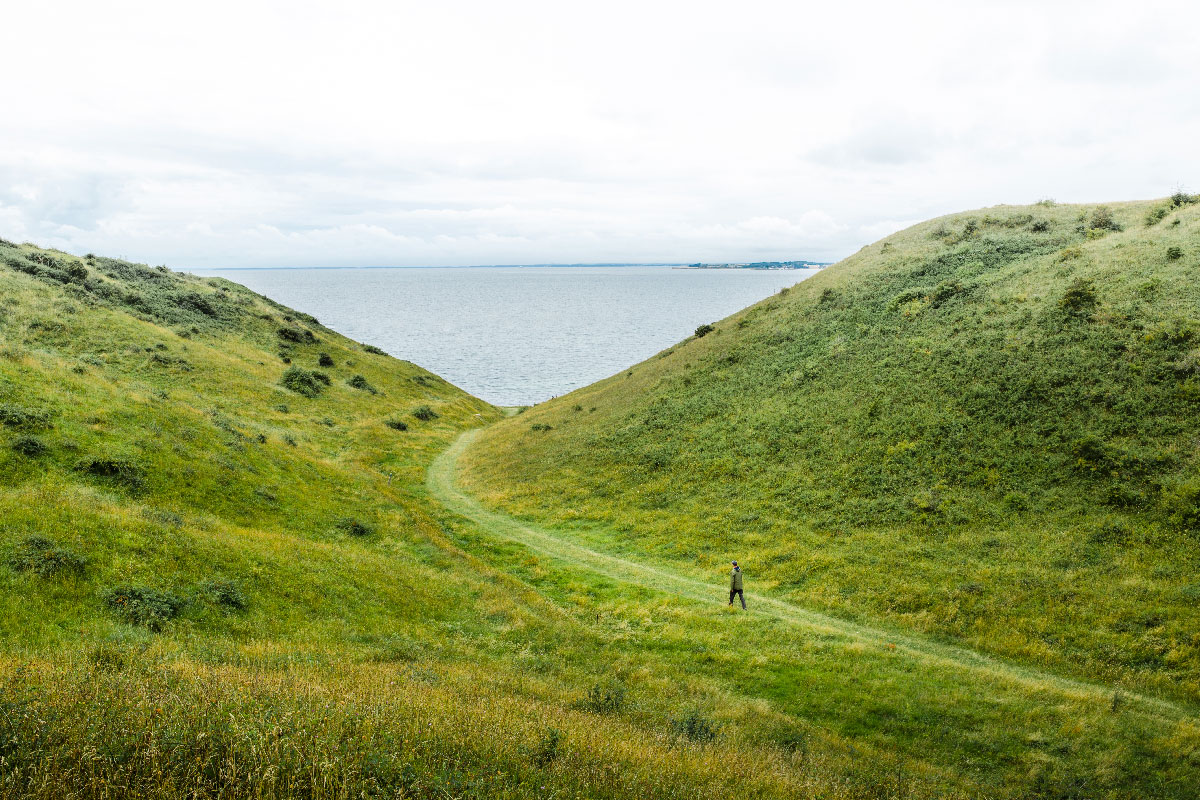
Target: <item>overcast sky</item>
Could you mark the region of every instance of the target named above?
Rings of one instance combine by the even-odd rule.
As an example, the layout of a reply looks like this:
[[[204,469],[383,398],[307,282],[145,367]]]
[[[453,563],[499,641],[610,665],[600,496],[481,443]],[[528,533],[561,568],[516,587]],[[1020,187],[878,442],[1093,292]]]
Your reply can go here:
[[[40,2],[6,3],[0,61],[0,237],[176,267],[403,265],[839,258],[903,226],[938,214],[1001,203],[1140,199],[1200,187],[1200,12],[1186,2],[724,2],[296,2]]]

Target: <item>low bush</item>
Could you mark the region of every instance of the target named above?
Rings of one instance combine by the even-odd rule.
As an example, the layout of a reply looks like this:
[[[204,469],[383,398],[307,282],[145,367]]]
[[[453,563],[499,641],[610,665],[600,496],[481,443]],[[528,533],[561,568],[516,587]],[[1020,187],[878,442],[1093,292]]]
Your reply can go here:
[[[1031,232],[1038,233],[1044,233],[1049,231],[1051,226],[1049,222],[1045,220],[1035,220],[1030,227]]]
[[[1148,227],[1156,225],[1170,213],[1172,207],[1168,205],[1154,207],[1147,213],[1145,219],[1145,225]]]
[[[186,605],[186,601],[181,597],[169,591],[137,586],[118,586],[104,592],[102,598],[108,609],[126,623],[142,626],[154,631],[160,631],[164,624],[178,617]]]
[[[594,713],[603,714],[617,713],[624,709],[626,698],[626,691],[623,685],[616,683],[609,683],[605,684],[597,684],[590,688],[584,699],[578,704],[580,708]]]
[[[1122,227],[1114,218],[1110,209],[1105,206],[1100,206],[1093,210],[1088,226],[1089,230],[1114,231],[1121,231]]]
[[[318,365],[322,367],[333,367],[335,363],[332,357],[327,353],[319,353]]]
[[[1192,195],[1179,191],[1171,196],[1169,201],[1173,209],[1196,203],[1200,201],[1200,194]]]
[[[336,527],[338,531],[347,535],[358,537],[365,537],[373,534],[375,530],[373,526],[369,524],[353,518],[343,518],[337,522]]]
[[[1097,303],[1098,298],[1092,281],[1085,278],[1077,278],[1068,288],[1059,302],[1059,306],[1071,316],[1083,316],[1089,314]]]
[[[199,586],[199,594],[206,599],[215,604],[236,611],[244,611],[248,606],[247,598],[237,584],[227,579],[219,578],[207,581]]]
[[[672,718],[670,722],[670,730],[673,735],[687,739],[694,742],[705,743],[714,741],[717,736],[717,727],[713,722],[702,715],[696,710],[692,710],[682,717]]]
[[[17,572],[31,572],[42,578],[47,578],[62,574],[81,575],[87,566],[85,558],[67,548],[60,547],[50,539],[40,536],[29,536],[9,558],[9,566]]]
[[[284,372],[280,380],[280,384],[291,391],[306,397],[317,397],[323,390],[324,386],[329,385],[329,378],[322,373],[308,370],[292,365]]]
[[[24,456],[31,458],[37,457],[43,455],[48,452],[48,446],[40,439],[31,435],[26,435],[17,438],[11,446],[14,451]]]
[[[310,330],[285,326],[277,329],[277,335],[285,341],[295,343],[311,343],[317,340]]]
[[[92,458],[82,460],[76,464],[76,470],[98,478],[108,479],[134,489],[140,488],[144,485],[145,479],[144,470],[137,464],[129,460],[116,458]]]
[[[548,766],[558,759],[562,743],[564,738],[561,732],[555,728],[548,728],[542,734],[537,744],[532,750],[531,759],[536,766],[541,767]]]
[[[5,403],[0,405],[0,424],[11,428],[28,429],[44,428],[49,425],[51,415],[49,411],[44,409],[33,409],[15,404]]]
[[[368,382],[366,378],[360,374],[356,374],[346,382],[347,384],[353,388],[369,392],[371,394],[377,394],[378,390]]]
[[[1183,258],[1183,252],[1181,248],[1177,246],[1169,246],[1166,251],[1167,258],[1170,260],[1177,260]]]
[[[715,326],[707,323],[701,325],[696,328],[694,333],[697,338],[701,338],[715,330]]]
[[[429,405],[423,405],[418,407],[412,412],[412,416],[421,421],[431,421],[440,417]]]
[[[401,420],[391,419],[389,420],[385,420],[385,425],[393,430],[402,431],[408,431],[408,424]]]
[[[545,432],[553,430],[552,426],[548,424],[542,423],[535,423],[530,426],[530,430],[537,432]]]
[[[388,355],[385,351],[378,347],[373,345],[368,344],[364,344],[362,348],[365,352],[378,355]]]

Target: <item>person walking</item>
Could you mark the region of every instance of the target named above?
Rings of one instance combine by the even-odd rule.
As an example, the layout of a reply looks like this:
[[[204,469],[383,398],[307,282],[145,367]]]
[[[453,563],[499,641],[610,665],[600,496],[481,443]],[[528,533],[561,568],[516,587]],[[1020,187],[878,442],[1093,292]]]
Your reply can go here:
[[[735,594],[740,600],[743,610],[747,609],[743,591],[743,576],[736,559],[732,564],[729,600],[729,606],[733,606]]]

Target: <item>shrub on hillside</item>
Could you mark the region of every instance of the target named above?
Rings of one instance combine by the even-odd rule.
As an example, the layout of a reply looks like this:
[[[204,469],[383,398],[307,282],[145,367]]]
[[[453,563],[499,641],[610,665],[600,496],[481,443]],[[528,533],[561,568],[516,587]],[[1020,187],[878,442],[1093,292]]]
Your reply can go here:
[[[318,365],[322,367],[333,367],[335,363],[332,357],[327,353],[320,353],[318,360]]]
[[[422,421],[431,421],[437,419],[439,416],[429,405],[423,405],[416,408],[412,413],[415,418]]]
[[[1177,208],[1195,203],[1200,202],[1200,194],[1192,195],[1186,193],[1182,191],[1178,191],[1170,197],[1170,203],[1173,208]]]
[[[1147,227],[1156,225],[1169,214],[1172,208],[1170,205],[1162,205],[1152,209],[1146,214],[1145,223]]]
[[[1177,246],[1169,246],[1166,251],[1167,258],[1170,260],[1177,260],[1183,258],[1183,252],[1181,248]]]
[[[8,561],[10,567],[19,572],[31,572],[40,577],[45,578],[66,574],[80,575],[85,571],[86,559],[69,549],[61,547],[48,538],[40,536],[29,536],[10,557]]]
[[[408,431],[408,424],[400,420],[391,419],[385,421],[385,425],[393,430],[402,431]]]
[[[97,458],[84,459],[76,464],[76,470],[95,477],[106,479],[126,486],[132,489],[139,489],[144,485],[145,479],[144,471],[140,465],[125,459],[101,457]]]
[[[369,392],[371,394],[378,394],[377,389],[370,384],[365,377],[360,374],[356,374],[346,382],[347,384],[353,388]]]
[[[237,584],[227,579],[220,578],[207,581],[198,588],[201,596],[216,604],[232,610],[241,611],[245,610],[248,605],[247,599]]]
[[[1093,210],[1088,225],[1088,230],[1115,231],[1121,231],[1122,227],[1114,218],[1110,209],[1105,206],[1100,206]]]
[[[123,621],[130,624],[142,626],[154,631],[159,631],[165,623],[178,617],[186,605],[186,601],[181,597],[169,591],[137,586],[119,586],[110,589],[103,593],[102,598],[106,606]]]
[[[293,365],[284,372],[279,383],[286,388],[298,394],[308,397],[315,397],[321,393],[324,387],[330,383],[328,376],[316,371],[312,371]]]
[[[1070,285],[1059,302],[1059,306],[1071,316],[1082,316],[1090,314],[1098,300],[1094,285],[1090,279],[1082,278],[1077,278]]]
[[[370,344],[366,344],[361,347],[365,352],[378,355],[388,355],[385,351],[378,347]]]
[[[1031,232],[1038,233],[1044,233],[1049,231],[1051,226],[1049,222],[1045,220],[1035,220],[1030,227]]]
[[[44,428],[49,425],[51,415],[49,411],[44,409],[34,409],[15,404],[5,403],[0,405],[0,424],[8,427],[24,429]]]
[[[701,338],[715,330],[715,326],[705,323],[697,327],[694,333],[697,338]]]
[[[531,755],[533,763],[539,767],[544,767],[548,766],[558,759],[562,742],[564,738],[561,732],[554,728],[548,728],[542,733],[537,744],[533,749]]]
[[[339,531],[347,535],[358,537],[365,537],[375,533],[374,527],[369,524],[353,518],[343,518],[337,522],[336,527]]]
[[[717,727],[712,721],[701,715],[699,711],[693,710],[683,716],[670,719],[669,724],[671,733],[678,737],[682,737],[694,742],[703,743],[711,742],[717,738]]]
[[[1181,481],[1173,486],[1164,487],[1162,491],[1162,502],[1169,521],[1174,527],[1193,534],[1200,533],[1200,480]]]
[[[620,712],[625,707],[626,697],[626,691],[623,685],[614,682],[603,684],[596,684],[588,690],[587,695],[578,703],[578,707],[584,710],[599,714],[608,714]]]
[[[40,439],[31,435],[26,435],[17,438],[11,446],[14,451],[24,456],[31,458],[37,457],[45,454],[48,450],[48,446]]]

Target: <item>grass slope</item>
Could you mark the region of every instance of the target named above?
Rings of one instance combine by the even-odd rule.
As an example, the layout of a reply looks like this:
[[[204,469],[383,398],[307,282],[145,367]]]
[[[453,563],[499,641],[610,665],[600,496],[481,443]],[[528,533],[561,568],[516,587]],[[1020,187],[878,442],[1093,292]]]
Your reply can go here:
[[[465,457],[464,485],[487,505],[563,531],[589,546],[699,575],[722,573],[731,557],[744,562],[752,588],[847,619],[891,624],[1058,673],[1160,695],[1193,706],[1200,698],[1200,581],[1200,203],[1180,195],[1160,201],[1089,206],[998,207],[937,219],[895,234],[829,269],[610,379],[529,410],[483,432]]]
[[[755,797],[978,796],[979,777],[894,749],[886,739],[845,734],[781,710],[741,674],[737,629],[724,625],[721,656],[698,674],[692,642],[714,622],[710,614],[638,587],[616,586],[508,543],[484,526],[440,508],[425,489],[426,467],[462,432],[499,418],[499,412],[419,368],[374,352],[235,284],[102,258],[0,243],[0,797],[452,797],[727,797],[730,784]]]

